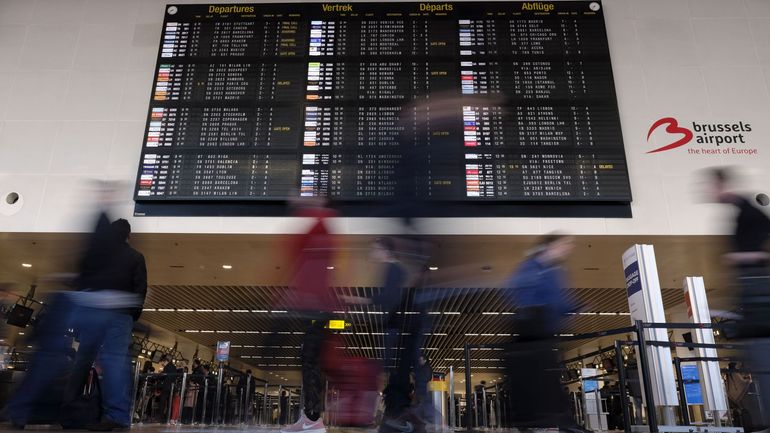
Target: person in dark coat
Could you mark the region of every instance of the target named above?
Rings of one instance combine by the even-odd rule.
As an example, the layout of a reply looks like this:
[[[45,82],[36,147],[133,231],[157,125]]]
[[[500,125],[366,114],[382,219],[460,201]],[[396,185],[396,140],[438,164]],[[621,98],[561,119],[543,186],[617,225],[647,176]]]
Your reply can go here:
[[[68,413],[68,403],[76,400],[87,380],[90,366],[97,360],[103,371],[101,385],[102,407],[102,418],[100,422],[88,425],[89,430],[106,431],[130,427],[131,386],[129,354],[133,324],[140,316],[147,291],[147,274],[144,256],[128,244],[132,226],[124,219],[119,219],[110,224],[107,214],[103,212],[98,217],[96,228],[90,239],[85,253],[81,261],[76,293],[71,294],[75,306],[71,324],[77,335],[79,345],[72,376],[66,392],[63,413]]]
[[[430,396],[428,386],[432,379],[433,373],[431,365],[426,355],[423,353],[418,358],[417,366],[415,368],[415,398],[419,416],[428,423],[434,423],[434,418],[433,402]]]
[[[519,337],[509,343],[506,352],[506,367],[509,380],[520,390],[536,390],[536,392],[511,392],[511,419],[516,428],[550,428],[557,427],[563,430],[579,430],[569,415],[569,400],[562,387],[557,356],[553,349],[557,343],[555,335],[559,330],[566,314],[574,309],[564,292],[567,287],[567,279],[562,264],[572,252],[574,245],[573,237],[559,234],[550,234],[543,237],[529,256],[521,263],[505,285],[505,296],[517,309],[513,325]]]
[[[770,375],[763,373],[770,370],[770,254],[767,249],[770,236],[770,216],[756,204],[767,205],[767,196],[760,196],[755,199],[750,199],[732,189],[733,173],[724,167],[710,170],[711,193],[713,201],[734,207],[736,211],[730,239],[729,251],[723,258],[732,267],[739,299],[739,313],[741,317],[737,326],[738,336],[744,343],[744,365],[749,369],[760,373],[752,376],[760,391],[759,395],[760,413],[770,414],[770,394],[765,390],[770,390]],[[751,429],[767,431],[770,425],[770,416],[759,418]]]

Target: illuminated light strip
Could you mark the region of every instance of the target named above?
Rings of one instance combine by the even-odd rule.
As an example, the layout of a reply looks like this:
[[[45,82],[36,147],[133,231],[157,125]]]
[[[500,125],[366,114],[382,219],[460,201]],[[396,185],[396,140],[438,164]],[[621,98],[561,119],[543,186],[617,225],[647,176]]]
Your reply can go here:
[[[251,311],[249,310],[232,310],[233,313],[248,313]]]
[[[462,313],[460,312],[443,312],[444,315],[459,315]]]
[[[154,308],[153,308],[145,308],[141,311],[146,312],[154,312],[158,310]]]
[[[156,310],[159,312],[173,312],[176,310],[172,308],[160,308]]]
[[[252,313],[267,313],[270,311],[266,310],[251,310]]]
[[[482,315],[499,315],[502,313],[500,312],[482,312]]]
[[[196,309],[196,312],[212,312],[212,310],[210,309]]]
[[[214,309],[213,312],[218,313],[227,313],[232,311],[228,309],[227,309]]]
[[[192,309],[178,309],[175,311],[180,312],[193,312],[196,310]]]
[[[288,311],[284,310],[271,310],[271,313],[288,313]]]

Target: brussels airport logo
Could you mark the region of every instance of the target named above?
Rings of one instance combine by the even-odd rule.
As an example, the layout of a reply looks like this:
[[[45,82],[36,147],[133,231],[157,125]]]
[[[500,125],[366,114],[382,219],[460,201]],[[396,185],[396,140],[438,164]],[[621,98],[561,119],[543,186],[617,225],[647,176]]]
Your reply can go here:
[[[741,121],[737,123],[710,123],[692,122],[685,127],[675,117],[664,117],[654,122],[648,131],[647,138],[648,143],[654,132],[659,131],[656,136],[667,144],[647,152],[649,154],[673,150],[691,144],[686,150],[688,154],[699,155],[758,155],[758,149],[747,147],[746,137],[752,132],[752,124]]]

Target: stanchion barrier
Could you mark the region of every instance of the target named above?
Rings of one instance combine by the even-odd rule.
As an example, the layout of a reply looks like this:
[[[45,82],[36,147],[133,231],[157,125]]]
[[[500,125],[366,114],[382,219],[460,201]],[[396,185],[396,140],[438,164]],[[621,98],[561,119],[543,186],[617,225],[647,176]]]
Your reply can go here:
[[[704,323],[645,323],[641,321],[636,321],[633,326],[558,338],[562,341],[582,340],[607,336],[632,333],[636,335],[637,341],[617,340],[614,345],[574,358],[561,361],[566,364],[601,355],[614,350],[618,372],[594,376],[582,379],[596,379],[611,376],[617,374],[620,385],[624,427],[625,433],[631,433],[630,403],[626,391],[626,385],[627,381],[622,353],[622,347],[627,346],[645,347],[649,346],[668,347],[738,349],[742,345],[719,343],[714,344],[696,343],[687,343],[663,341],[647,341],[644,334],[644,329],[719,329],[720,325]],[[659,433],[659,428],[650,379],[649,361],[645,350],[637,350],[638,362],[642,378],[642,386],[645,391],[645,401],[648,429],[650,433]],[[500,345],[473,345],[468,344],[464,345],[465,365],[466,401],[465,430],[472,430],[474,426],[474,413],[475,397],[472,389],[470,360],[471,356],[471,350],[489,348],[500,348]],[[709,358],[693,357],[679,359],[679,363],[689,361],[729,361],[733,358],[725,357]],[[684,425],[689,423],[685,405],[682,409]],[[764,374],[769,372],[755,372],[755,374]],[[501,412],[508,412],[507,408]],[[729,431],[723,429],[719,431]]]
[[[495,406],[496,414],[496,428],[500,429],[502,428],[501,423],[501,393],[500,395],[498,384],[494,385],[495,390],[495,394],[496,402]]]
[[[679,391],[678,395],[679,399],[680,409],[683,425],[689,425],[690,421],[689,410],[687,406],[684,384],[681,366],[681,362],[679,358],[674,358],[673,361],[675,366],[675,370],[677,385]]]
[[[168,398],[168,403],[166,407],[166,424],[169,424],[171,420],[171,416],[173,411],[173,405],[174,391],[175,383],[171,383],[171,389]]]
[[[130,425],[134,425],[134,417],[136,410],[136,398],[138,393],[139,379],[141,371],[141,366],[139,362],[135,360],[134,377],[132,387],[131,395],[130,416]]]
[[[471,345],[467,344],[464,346],[465,364],[465,372],[466,394],[466,428],[468,431],[472,431],[473,425],[472,395],[471,374],[470,355],[471,349]]]
[[[220,409],[222,389],[223,373],[223,366],[220,364],[218,371],[216,389],[216,397],[215,397],[212,424],[220,424]]]
[[[243,410],[241,420],[242,423],[246,423],[248,419],[248,415],[250,407],[251,398],[252,396],[251,389],[252,378],[250,374],[247,378],[246,386],[246,390],[243,403]]]
[[[488,428],[488,417],[487,400],[487,396],[486,389],[482,387],[481,392],[482,396],[481,403],[482,407],[478,414],[482,416],[482,421],[481,426],[484,428]]]
[[[269,384],[266,380],[264,388],[263,401],[263,425],[268,425],[270,420],[268,412],[269,387]]]
[[[457,428],[456,415],[454,388],[454,371],[452,366],[450,366],[449,371],[449,408],[449,420],[448,424],[449,428]]]
[[[182,379],[180,387],[179,417],[181,419],[177,420],[181,423],[184,422],[184,411],[186,395],[186,390],[188,374],[187,372],[183,372]]]
[[[642,320],[635,321],[636,335],[640,350],[637,351],[638,362],[641,373],[642,381],[646,403],[648,428],[650,433],[658,433],[658,427],[656,409],[652,389],[653,391],[649,370],[649,361],[647,357],[646,344],[646,337],[644,331]]]
[[[616,355],[615,359],[618,377],[622,415],[623,415],[624,429],[624,433],[631,433],[631,420],[628,397],[626,393],[626,387],[627,383],[626,379],[624,361],[622,353],[622,346],[619,341],[616,341],[614,345]]]
[[[204,378],[203,400],[202,415],[201,420],[201,424],[207,424],[206,421],[207,407],[208,401],[208,397],[209,381],[208,377]]]
[[[140,401],[141,406],[140,411],[139,422],[142,423],[144,419],[146,409],[148,401],[146,399],[148,383],[146,376],[144,382],[142,389],[142,393]]]

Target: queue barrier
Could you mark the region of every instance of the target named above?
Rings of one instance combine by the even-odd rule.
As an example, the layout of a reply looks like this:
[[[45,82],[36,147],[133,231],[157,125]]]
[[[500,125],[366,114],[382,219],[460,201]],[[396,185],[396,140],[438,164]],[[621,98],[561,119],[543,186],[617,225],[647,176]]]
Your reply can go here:
[[[272,385],[262,379],[246,376],[246,383],[242,385],[235,383],[224,383],[225,371],[224,367],[220,367],[216,375],[203,375],[187,373],[140,373],[138,365],[134,375],[132,406],[131,405],[132,423],[198,424],[205,425],[269,425],[278,423],[273,414],[275,408],[279,413],[283,410],[280,400],[282,389],[293,388],[280,385]],[[290,403],[297,393],[295,390],[288,393]],[[271,387],[277,389],[277,395],[271,394]],[[257,386],[257,382],[262,382],[265,386]],[[289,403],[289,408],[295,407]]]
[[[646,350],[636,350],[637,363],[641,373],[641,385],[644,390],[647,426],[632,426],[630,404],[626,390],[627,380],[622,348],[627,346],[640,347],[653,346],[674,348],[679,347],[700,348],[738,349],[743,345],[732,343],[693,343],[646,340],[644,329],[719,329],[720,325],[697,323],[646,323],[637,320],[633,326],[558,338],[562,341],[571,341],[631,333],[636,335],[636,341],[616,340],[614,344],[589,353],[562,361],[563,365],[598,356],[614,350],[617,371],[583,378],[578,380],[598,379],[616,376],[619,383],[621,407],[625,433],[644,431],[651,433],[669,432],[684,433],[706,432],[723,433],[743,433],[743,428],[719,426],[691,426],[688,407],[684,395],[684,385],[681,369],[681,362],[704,361],[733,361],[732,357],[718,357],[714,358],[700,357],[673,358],[680,399],[679,403],[683,426],[662,426],[658,424],[656,408],[653,398],[649,366]],[[501,350],[503,346],[496,344],[487,344],[477,345],[467,344],[464,346],[466,395],[465,429],[472,432],[475,427],[486,428],[486,400],[481,412],[475,407],[476,399],[472,391],[470,362],[472,350],[493,349]],[[498,418],[500,424],[505,424],[501,422],[506,416],[504,409]],[[478,422],[479,412],[483,415],[484,422]],[[500,396],[500,392],[496,385],[496,395]]]

